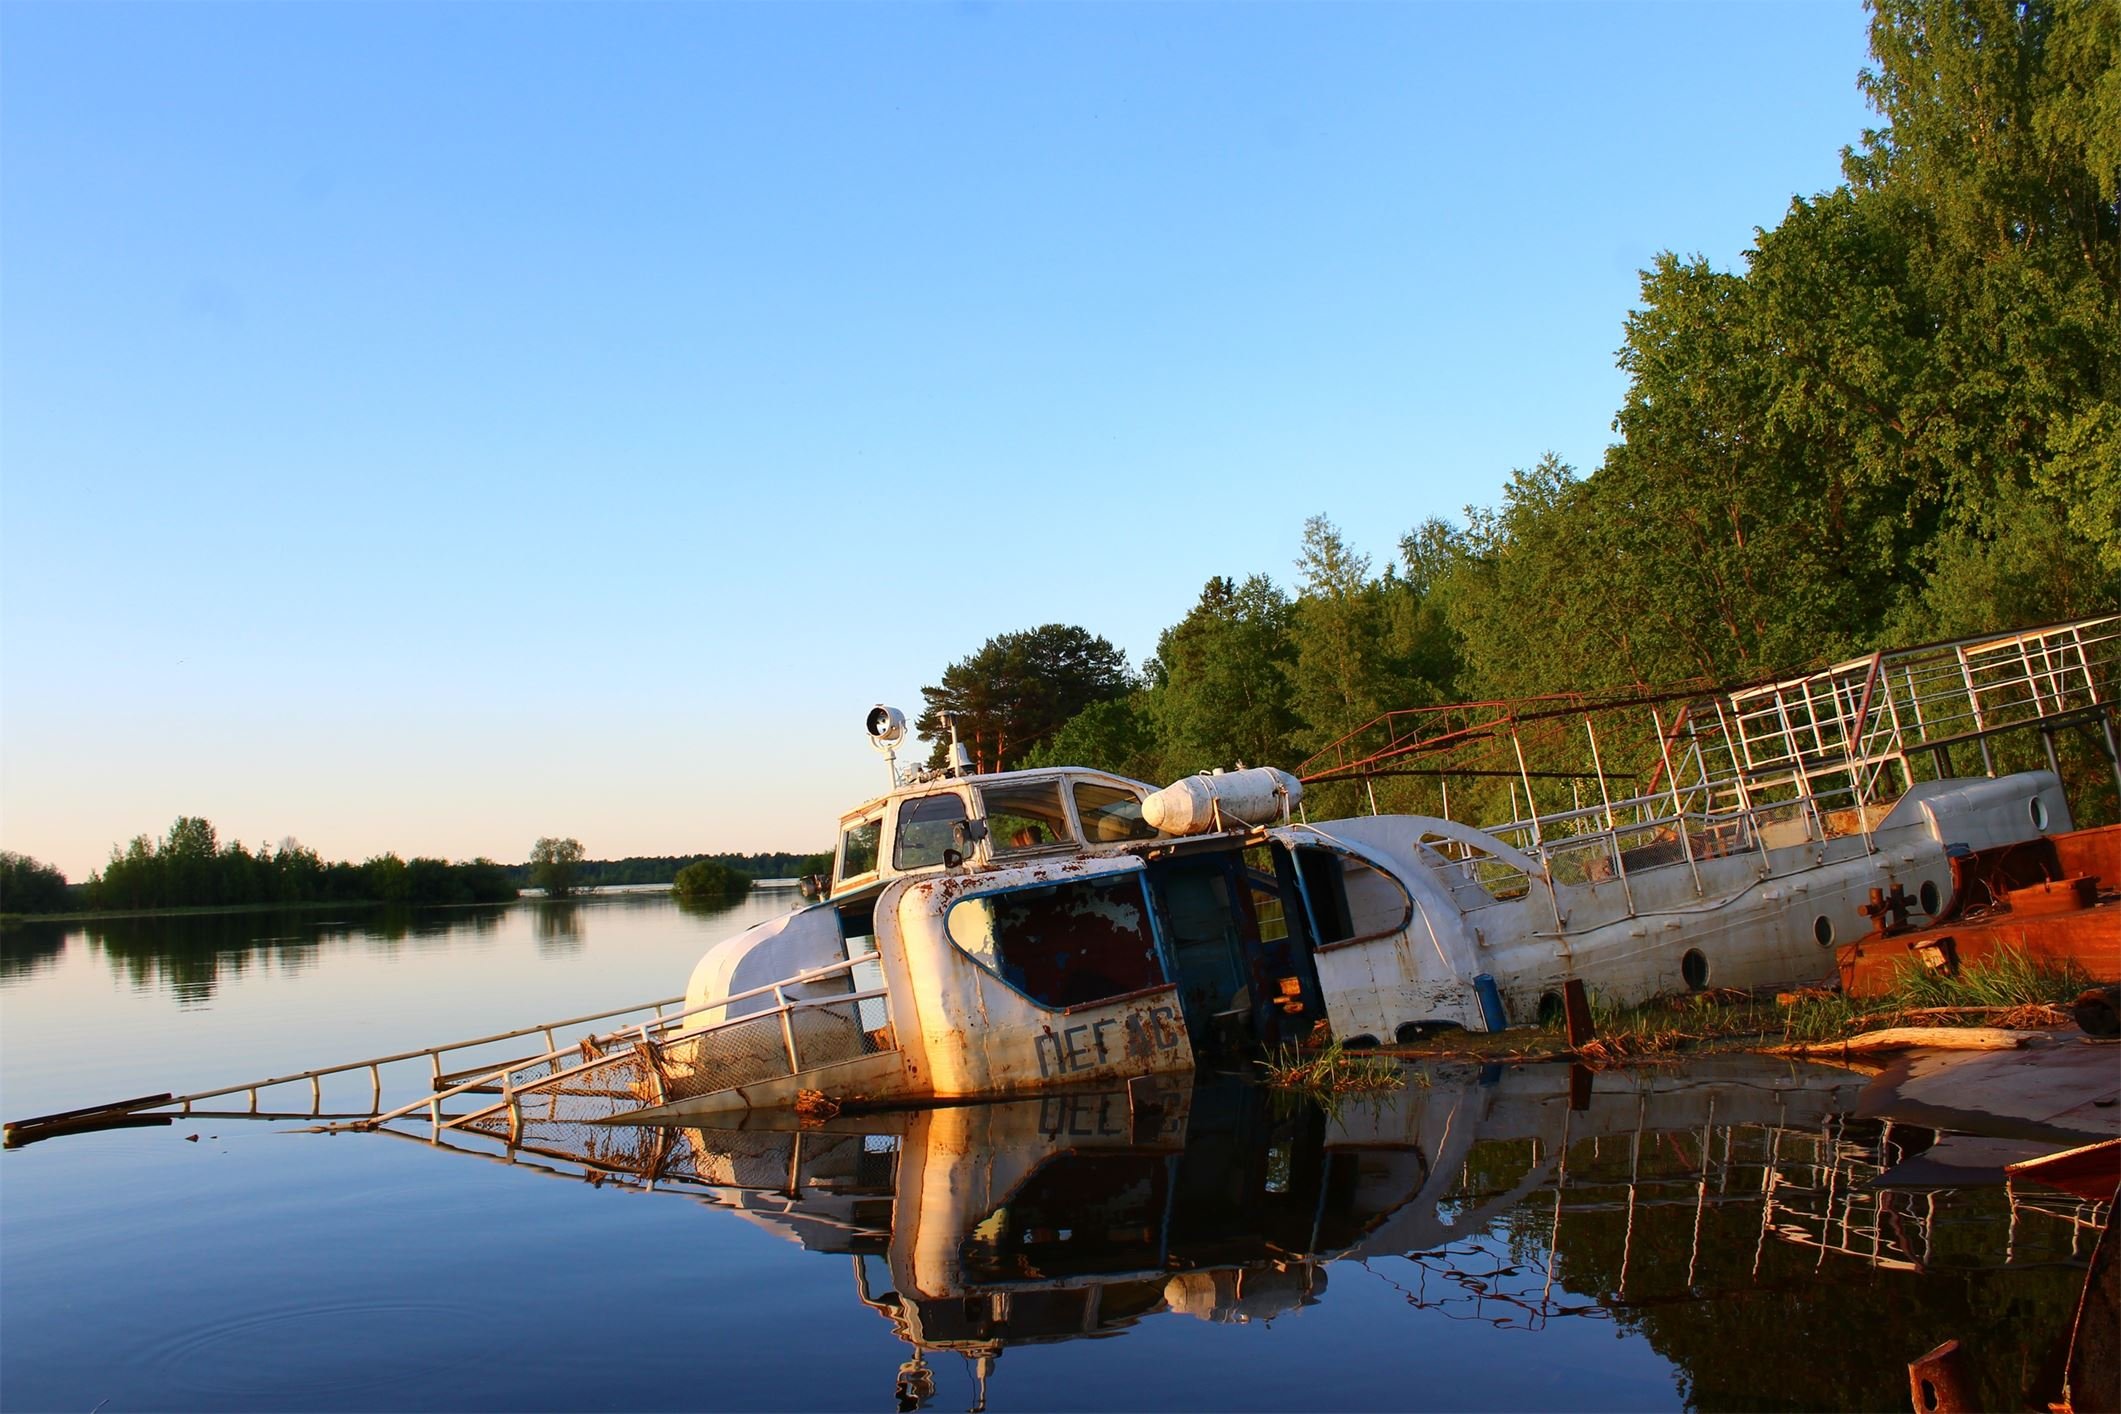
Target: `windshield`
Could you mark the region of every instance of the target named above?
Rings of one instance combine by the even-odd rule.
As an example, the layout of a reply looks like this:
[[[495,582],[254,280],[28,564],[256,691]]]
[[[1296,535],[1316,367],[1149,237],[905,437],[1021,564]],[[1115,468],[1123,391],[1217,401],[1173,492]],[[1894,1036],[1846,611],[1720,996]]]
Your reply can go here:
[[[1086,839],[1093,844],[1156,838],[1157,830],[1143,819],[1141,797],[1134,791],[1098,782],[1078,781],[1073,788],[1075,807]]]
[[[992,853],[1003,854],[1047,848],[1072,841],[1057,779],[984,785],[980,787]]]
[[[963,800],[953,792],[908,799],[900,805],[893,852],[893,869],[910,870],[942,863],[945,850],[957,847],[955,827],[967,819]]]

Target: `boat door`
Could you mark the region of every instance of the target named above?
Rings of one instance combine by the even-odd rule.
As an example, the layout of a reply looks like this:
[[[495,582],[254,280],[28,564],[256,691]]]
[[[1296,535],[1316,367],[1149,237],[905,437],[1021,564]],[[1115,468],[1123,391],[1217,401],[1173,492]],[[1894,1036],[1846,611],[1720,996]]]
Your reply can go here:
[[[1244,851],[1236,847],[1178,854],[1149,862],[1148,876],[1195,1057],[1231,1057],[1251,1046],[1284,1044],[1301,1039],[1324,1013],[1319,985],[1303,930],[1303,910],[1282,903],[1296,897],[1295,872],[1285,850],[1277,846]]]

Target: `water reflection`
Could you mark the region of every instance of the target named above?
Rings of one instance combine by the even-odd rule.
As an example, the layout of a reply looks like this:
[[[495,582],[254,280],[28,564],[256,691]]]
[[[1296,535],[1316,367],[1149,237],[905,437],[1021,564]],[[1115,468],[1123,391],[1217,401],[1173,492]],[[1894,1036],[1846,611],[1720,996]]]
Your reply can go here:
[[[1720,1056],[1677,1069],[1574,1076],[1561,1066],[1429,1068],[1407,1090],[1332,1113],[1234,1081],[1158,1092],[1074,1094],[802,1125],[763,1114],[743,1129],[619,1127],[526,1112],[511,1147],[499,1131],[488,1156],[606,1184],[692,1193],[813,1252],[853,1258],[850,1297],[889,1323],[905,1354],[892,1379],[902,1409],[935,1396],[937,1363],[958,1356],[981,1401],[1010,1348],[1123,1334],[1159,1315],[1228,1323],[1335,1317],[1332,1294],[1349,1282],[1381,1285],[1417,1319],[1451,1319],[1531,1333],[1565,1320],[1611,1321],[1639,1332],[1675,1368],[1686,1403],[1698,1407],[1895,1407],[1905,1399],[1905,1360],[1952,1335],[1974,1350],[1984,1406],[2018,1404],[2069,1318],[2106,1205],[2004,1189],[1892,1191],[1876,1180],[1935,1134],[1848,1119],[1864,1078],[1840,1069]],[[442,1143],[478,1147],[478,1137],[445,1130]]]
[[[539,952],[546,954],[561,954],[579,951],[584,946],[581,905],[575,901],[542,899],[532,902],[535,935]]]
[[[65,950],[66,934],[60,929],[10,926],[0,928],[0,981],[25,980],[51,968]]]
[[[355,947],[390,956],[406,943],[449,948],[496,933],[511,905],[500,904],[442,908],[367,908],[346,919],[310,910],[235,912],[93,919],[61,924],[29,922],[0,931],[0,981],[24,980],[54,965],[76,937],[136,991],[166,992],[186,1009],[207,1006],[222,985],[267,964],[292,980],[312,968],[330,950]],[[569,923],[561,931],[578,946],[581,926]],[[539,939],[547,937],[541,913]]]
[[[714,899],[674,898],[677,907],[687,915],[702,919],[711,919],[734,912],[743,906],[747,897],[732,900]]]

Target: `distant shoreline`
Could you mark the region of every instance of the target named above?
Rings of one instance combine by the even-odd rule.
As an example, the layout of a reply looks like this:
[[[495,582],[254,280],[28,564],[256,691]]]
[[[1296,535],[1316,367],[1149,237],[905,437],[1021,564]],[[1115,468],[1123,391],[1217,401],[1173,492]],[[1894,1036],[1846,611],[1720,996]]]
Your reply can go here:
[[[536,889],[524,888],[517,899],[467,903],[418,903],[364,900],[293,901],[115,910],[86,910],[57,913],[0,913],[0,927],[8,928],[31,923],[74,923],[202,916],[277,913],[312,913],[336,910],[365,912],[388,907],[431,909],[454,908],[504,908],[519,903],[576,902],[599,898],[671,892],[670,882],[647,884],[625,884],[580,888],[564,900],[554,900]],[[783,891],[800,887],[796,879],[759,879],[752,882],[755,891]]]

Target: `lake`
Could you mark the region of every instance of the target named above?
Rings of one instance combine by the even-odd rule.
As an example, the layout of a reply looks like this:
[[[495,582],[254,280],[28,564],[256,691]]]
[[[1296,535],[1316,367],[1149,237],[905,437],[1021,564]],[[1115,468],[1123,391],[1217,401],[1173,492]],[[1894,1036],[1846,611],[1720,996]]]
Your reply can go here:
[[[2068,1324],[2094,1237],[2092,1206],[1983,1189],[1880,1192],[1868,1181],[1932,1135],[1851,1118],[1860,1076],[1755,1056],[1589,1074],[1562,1067],[1410,1066],[1407,1088],[1333,1110],[1223,1079],[1135,1112],[1122,1092],[728,1131],[525,1123],[516,1146],[474,1133],[317,1133],[307,1120],[183,1117],[169,1125],[62,1136],[0,1154],[0,1403],[10,1410],[689,1408],[907,1409],[1206,1408],[1906,1408],[1906,1361],[1955,1336],[1970,1348],[1985,1405],[2013,1407]],[[180,1093],[675,995],[707,944],[793,905],[794,894],[762,893],[723,913],[689,913],[662,893],[402,913],[248,914],[18,927],[0,935],[0,1107],[8,1119],[164,1090]],[[324,1111],[367,1107],[366,1073],[326,1085]],[[307,1084],[266,1092],[263,1108],[308,1109]],[[386,1101],[421,1092],[410,1069],[390,1076]]]

